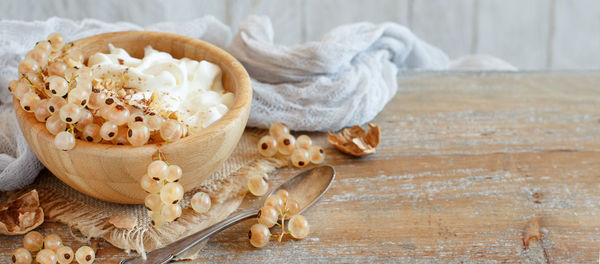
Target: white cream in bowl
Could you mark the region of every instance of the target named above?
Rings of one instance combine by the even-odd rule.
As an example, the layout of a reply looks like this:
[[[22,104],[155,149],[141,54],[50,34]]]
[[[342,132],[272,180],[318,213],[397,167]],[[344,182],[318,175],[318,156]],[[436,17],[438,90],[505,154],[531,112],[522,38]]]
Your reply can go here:
[[[200,62],[186,58],[176,59],[167,53],[158,51],[149,46],[144,49],[144,57],[140,59],[132,57],[124,50],[109,44],[110,53],[97,53],[89,57],[88,65],[92,70],[94,78],[120,80],[125,88],[134,90],[121,98],[131,105],[145,107],[153,95],[159,102],[158,106],[160,111],[176,112],[182,121],[190,127],[189,132],[192,134],[220,119],[232,106],[235,98],[234,94],[223,90],[221,69],[217,65],[204,60]]]

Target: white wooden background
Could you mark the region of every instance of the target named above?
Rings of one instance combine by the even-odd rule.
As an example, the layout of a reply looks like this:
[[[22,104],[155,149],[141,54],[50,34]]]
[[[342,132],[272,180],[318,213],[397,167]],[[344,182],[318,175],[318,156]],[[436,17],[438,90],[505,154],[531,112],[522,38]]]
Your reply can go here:
[[[269,15],[273,21],[277,43],[291,44],[318,39],[327,31],[338,25],[361,21],[371,21],[377,23],[393,21],[407,26],[423,39],[443,49],[453,58],[468,54],[483,53],[500,57],[521,69],[530,70],[581,70],[600,69],[600,0],[370,0],[206,0],[8,0],[0,0],[0,19],[43,20],[55,15],[74,19],[94,18],[110,22],[127,21],[145,25],[166,20],[183,21],[210,14],[235,28],[249,14]]]

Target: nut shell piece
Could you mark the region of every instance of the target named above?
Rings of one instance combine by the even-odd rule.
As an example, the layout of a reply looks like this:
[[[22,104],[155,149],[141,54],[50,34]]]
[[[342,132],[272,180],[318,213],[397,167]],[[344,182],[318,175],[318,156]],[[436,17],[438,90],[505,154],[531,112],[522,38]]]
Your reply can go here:
[[[358,125],[348,128],[343,129],[340,133],[335,134],[330,132],[328,134],[328,142],[344,153],[358,157],[376,153],[376,148],[380,141],[380,127],[369,122],[368,124],[370,128],[368,132]]]
[[[44,215],[43,210],[39,205],[39,199],[38,192],[34,189],[16,198],[9,199],[0,205],[0,234],[9,235],[21,235],[26,233],[41,225],[44,221]]]

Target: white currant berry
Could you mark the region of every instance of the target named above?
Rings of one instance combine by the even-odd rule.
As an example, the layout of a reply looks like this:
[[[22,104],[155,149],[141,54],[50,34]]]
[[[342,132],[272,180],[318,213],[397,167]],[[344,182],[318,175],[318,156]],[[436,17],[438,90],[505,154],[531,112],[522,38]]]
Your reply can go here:
[[[81,116],[82,110],[82,108],[77,105],[71,103],[67,103],[60,108],[59,113],[62,121],[68,124],[73,124],[78,122]]]
[[[26,234],[23,239],[23,244],[26,249],[31,252],[36,252],[42,249],[43,247],[44,238],[43,237],[39,232],[35,231],[31,231]]]
[[[278,195],[275,194],[271,195],[265,199],[264,206],[269,206],[274,208],[279,211],[283,212],[284,208],[284,202],[282,198]]]
[[[292,199],[287,199],[285,202],[285,214],[289,216],[297,215],[301,210],[299,203]]]
[[[169,182],[178,182],[179,180],[182,176],[182,170],[179,166],[175,165],[169,165],[167,169],[167,173],[166,180]]]
[[[49,249],[41,249],[37,254],[35,259],[36,261],[36,263],[45,264],[56,264],[58,259],[57,258],[56,254],[53,250]]]
[[[60,61],[56,61],[54,62],[49,64],[47,68],[47,70],[48,76],[52,76],[54,75],[62,77],[64,77],[65,74],[68,67],[67,66],[64,62]]]
[[[68,93],[68,102],[78,105],[78,106],[83,107],[87,106],[89,100],[90,94],[91,93],[83,88],[75,88]]]
[[[160,196],[160,195],[153,193],[155,194],[151,194],[147,195],[144,202],[147,209],[151,211],[158,212],[160,212],[161,209],[163,204],[161,199]]]
[[[274,138],[278,138],[283,135],[290,134],[288,127],[281,123],[275,123],[270,126],[269,130],[270,136],[271,134]]]
[[[30,91],[26,93],[25,93],[20,100],[20,104],[23,109],[28,112],[33,112],[34,107],[40,99],[40,98],[34,91]]]
[[[48,35],[47,39],[53,49],[57,50],[62,48],[64,45],[65,44],[63,36],[60,34],[55,32]]]
[[[165,120],[161,117],[158,115],[148,115],[146,118],[147,124],[151,132],[156,131],[160,129],[162,125]]]
[[[55,136],[54,143],[56,147],[64,151],[70,150],[74,148],[76,143],[75,138],[72,133],[65,131],[61,131],[63,132],[60,132]]]
[[[57,96],[62,97],[68,93],[69,89],[69,85],[67,81],[62,77],[58,76],[49,76],[46,80],[46,84],[48,87],[51,95],[53,96]]]
[[[253,175],[255,176],[251,176],[248,180],[248,188],[251,193],[256,196],[263,196],[268,190],[269,186],[267,182],[262,176],[258,175]]]
[[[106,94],[97,89],[96,90],[92,89],[92,92],[87,103],[87,107],[94,110],[99,109],[103,106],[104,102],[106,99]]]
[[[306,150],[307,150],[311,147],[312,143],[312,141],[310,137],[306,135],[301,135],[297,138],[295,143],[297,148],[302,148]]]
[[[119,131],[119,127],[114,123],[110,121],[108,121],[103,124],[102,125],[100,131],[100,136],[105,140],[109,141],[114,139],[117,135]]]
[[[198,213],[205,213],[209,211],[212,203],[210,198],[209,195],[203,192],[197,192],[192,196],[191,201],[191,205],[194,211]]]
[[[18,70],[20,74],[33,73],[37,72],[40,68],[40,65],[34,60],[30,58],[26,58],[19,64],[18,69]]]
[[[295,215],[288,221],[287,226],[288,230],[292,236],[293,237],[297,239],[301,239],[305,238],[308,234],[310,230],[310,227],[305,217],[301,215]]]
[[[262,224],[255,224],[250,228],[249,235],[248,233],[250,243],[255,247],[260,248],[261,248],[268,244],[271,234],[267,226],[266,226]]]
[[[160,191],[160,196],[163,203],[168,204],[175,204],[179,202],[183,197],[184,193],[184,189],[182,185],[178,183],[172,182],[174,183],[168,183],[164,185]]]
[[[71,263],[74,259],[74,253],[72,249],[70,247],[66,246],[61,246],[55,251],[57,256],[58,262],[60,264],[67,264]]]
[[[170,205],[165,205],[162,207],[161,214],[162,219],[166,222],[170,222],[174,221],[181,216],[182,212],[182,207],[178,204],[168,204]]]
[[[289,155],[294,151],[295,147],[295,139],[292,135],[288,134],[280,135],[277,139],[277,145],[279,153],[283,154],[284,155]]]
[[[280,214],[279,214],[278,210],[273,207],[269,206],[264,206],[259,210],[258,217],[258,223],[262,224],[268,227],[273,227],[278,220]]]
[[[27,53],[28,54],[24,57],[27,59],[31,59],[35,61],[39,66],[44,67],[47,65],[48,61],[48,54],[46,51],[39,49],[34,49]]]
[[[163,180],[167,177],[168,173],[168,166],[165,161],[159,160],[155,160],[148,165],[147,170],[147,175],[157,181],[161,181]]]
[[[171,142],[176,141],[182,137],[183,133],[182,125],[177,121],[172,119],[170,119],[162,123],[160,130],[160,134],[162,139],[166,141]]]
[[[290,158],[293,165],[298,168],[302,168],[308,165],[310,161],[310,158],[309,153],[306,149],[302,148],[298,148],[293,151],[293,152]]]
[[[310,161],[315,164],[319,164],[323,162],[325,158],[325,153],[322,147],[315,145],[316,146],[311,146],[309,150]]]
[[[12,258],[11,256],[12,263],[19,264],[28,264],[32,263],[33,259],[33,258],[31,254],[27,249],[23,248],[17,248],[13,253]]]
[[[95,258],[95,253],[94,251],[91,247],[87,246],[83,246],[76,250],[75,257],[76,261],[80,264],[90,264],[94,262]]]
[[[63,122],[58,114],[56,114],[51,116],[46,120],[46,124],[45,124],[47,129],[51,134],[56,135],[61,132],[65,131],[67,127],[67,124]]]
[[[133,146],[141,146],[147,143],[150,137],[150,132],[147,126],[142,122],[135,122],[137,123],[132,123],[129,127],[127,134],[127,139],[129,143]]]
[[[86,141],[91,142],[98,143],[103,139],[100,135],[100,126],[94,123],[91,123],[84,127],[83,131],[82,132],[82,138]]]
[[[129,110],[124,106],[120,104],[113,104],[113,106],[110,106],[106,112],[106,119],[115,123],[116,124],[120,126],[125,124],[128,122],[130,114]]]
[[[62,239],[56,234],[48,234],[44,239],[44,248],[46,249],[50,249],[54,251],[55,251],[60,247],[62,246]]]
[[[22,80],[18,82],[13,91],[14,96],[18,99],[21,100],[25,94],[26,94],[33,91],[29,83],[24,79],[22,79]]]
[[[51,114],[48,110],[47,106],[48,104],[48,100],[46,99],[41,99],[43,100],[39,100],[34,106],[33,110],[35,118],[40,122],[44,122],[49,118]]]
[[[161,189],[163,186],[162,182],[155,180],[150,177],[146,175],[145,175],[141,178],[140,183],[141,187],[147,192],[153,194],[159,193]]]
[[[283,201],[287,201],[287,200],[289,197],[289,192],[287,190],[283,189],[280,189],[274,194],[277,195],[282,198]]]
[[[158,227],[162,226],[165,222],[161,214],[161,211],[149,211],[148,214],[151,219],[151,223],[154,227]],[[161,209],[162,211],[162,206]]]
[[[48,99],[48,111],[53,114],[58,112],[61,108],[63,106],[67,103],[65,99],[61,97],[57,96],[53,96]]]
[[[264,136],[259,140],[258,145],[259,152],[262,156],[269,157],[274,156],[278,151],[277,144],[277,140],[273,137],[269,135],[265,136]]]
[[[75,124],[75,128],[80,131],[83,131],[87,125],[92,124],[94,120],[94,117],[92,113],[88,110],[86,108],[82,108],[81,110],[80,117],[79,121]],[[99,126],[98,126],[99,128],[101,127]]]

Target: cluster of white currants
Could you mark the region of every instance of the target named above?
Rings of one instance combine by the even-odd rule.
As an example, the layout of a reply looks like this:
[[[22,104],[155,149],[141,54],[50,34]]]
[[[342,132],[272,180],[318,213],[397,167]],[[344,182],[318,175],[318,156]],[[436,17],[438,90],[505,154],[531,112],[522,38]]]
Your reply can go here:
[[[49,234],[44,238],[39,232],[33,231],[26,234],[23,241],[23,247],[15,250],[11,259],[13,263],[22,264],[28,264],[33,262],[33,258],[32,253],[35,254],[35,263],[46,264],[65,264],[72,263],[73,260],[80,264],[89,264],[94,262],[95,258],[95,252],[90,246],[82,246],[74,253],[70,247],[63,245],[61,238],[55,234]]]
[[[182,169],[176,165],[171,165],[162,160],[155,160],[148,165],[147,174],[143,176],[140,183],[142,188],[150,194],[145,197],[145,205],[148,210],[148,214],[152,221],[153,226],[161,226],[162,224],[174,221],[182,215],[182,207],[178,204],[183,198],[184,192],[184,188],[179,182],[182,176]],[[191,199],[190,203],[194,211],[198,213],[207,213],[211,207],[212,203],[209,195],[203,192],[197,192]]]
[[[145,205],[149,211],[148,213],[154,226],[161,226],[163,223],[172,222],[182,215],[182,209],[178,202],[183,198],[184,192],[184,187],[178,182],[182,175],[182,169],[176,165],[170,165],[162,160],[155,160],[148,165],[147,174],[142,177],[141,182],[141,187],[150,194],[145,197]]]
[[[264,206],[259,210],[258,217],[258,223],[251,226],[248,236],[251,244],[255,247],[262,248],[269,242],[271,237],[278,237],[278,242],[281,242],[285,234],[289,234],[296,239],[303,239],[308,235],[310,228],[308,222],[304,216],[298,214],[301,210],[300,205],[294,200],[289,197],[289,193],[285,190],[281,189],[274,194],[269,196],[265,201]],[[281,233],[278,235],[271,235],[270,228],[276,225],[281,226]]]
[[[67,151],[75,147],[76,138],[95,143],[129,144],[140,147],[150,141],[157,142],[168,142],[175,141],[187,134],[187,126],[176,120],[161,116],[151,109],[126,104],[125,96],[133,91],[123,86],[123,81],[103,78],[95,79],[91,69],[85,65],[82,53],[73,49],[73,43],[66,44],[61,34],[51,33],[46,40],[38,42],[19,65],[19,79],[9,82],[9,89],[18,100],[23,110],[33,113],[38,122],[45,122],[47,130],[55,136],[54,142],[57,148]]]
[[[310,137],[306,135],[301,135],[297,138],[290,134],[289,129],[284,125],[280,123],[274,123],[269,130],[269,134],[261,138],[258,143],[259,153],[266,157],[271,157],[279,153],[286,156],[290,156],[290,160],[295,167],[302,168],[306,166],[311,162],[315,164],[321,164],[324,160],[325,156],[323,148],[317,145],[312,145],[312,141]]]
[[[269,130],[269,135],[264,136],[259,140],[258,145],[259,152],[262,156],[269,157],[280,155],[289,156],[292,164],[298,168],[302,168],[306,166],[310,163],[319,164],[323,162],[325,158],[325,154],[323,148],[317,145],[312,145],[312,141],[310,137],[306,135],[301,135],[297,138],[290,134],[289,129],[284,125],[280,123],[274,123]],[[256,196],[262,196],[267,193],[269,186],[265,178],[260,175],[253,175],[248,180],[248,188],[251,193]]]

